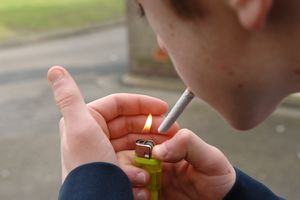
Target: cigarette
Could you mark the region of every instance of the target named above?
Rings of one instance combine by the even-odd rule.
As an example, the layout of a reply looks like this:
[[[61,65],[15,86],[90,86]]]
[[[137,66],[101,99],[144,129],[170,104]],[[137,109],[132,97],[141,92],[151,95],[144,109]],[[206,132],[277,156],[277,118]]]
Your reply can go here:
[[[192,100],[195,96],[192,92],[189,91],[189,89],[186,89],[185,91],[168,114],[158,129],[159,134],[160,133],[164,133],[168,131],[168,130],[174,123],[182,113],[187,106]]]

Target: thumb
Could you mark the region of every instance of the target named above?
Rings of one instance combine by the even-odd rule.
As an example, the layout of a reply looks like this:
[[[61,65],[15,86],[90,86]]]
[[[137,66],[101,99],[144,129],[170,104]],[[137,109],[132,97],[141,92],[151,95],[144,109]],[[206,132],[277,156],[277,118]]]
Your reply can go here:
[[[88,112],[87,108],[79,89],[75,82],[69,73],[63,68],[58,66],[53,66],[55,67],[50,68],[48,72],[48,79],[52,88],[54,96],[55,101],[58,108],[63,116],[65,124],[67,125],[80,123],[81,120]]]
[[[209,174],[223,173],[224,166],[228,166],[229,162],[220,150],[206,143],[200,138],[191,131],[186,129],[181,129],[175,136],[169,140],[161,144],[154,147],[153,152],[153,157],[159,160],[164,162],[175,163],[185,160],[190,164],[197,170]]]

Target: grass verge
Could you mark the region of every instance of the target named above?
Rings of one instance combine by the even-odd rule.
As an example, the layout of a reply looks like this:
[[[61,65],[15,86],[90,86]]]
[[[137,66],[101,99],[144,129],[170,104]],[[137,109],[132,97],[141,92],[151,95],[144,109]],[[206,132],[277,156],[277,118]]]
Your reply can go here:
[[[36,33],[53,31],[54,30],[76,28],[100,23],[110,21],[121,19],[124,15],[125,1],[121,0],[24,0],[1,0],[0,9],[0,41],[22,36]]]

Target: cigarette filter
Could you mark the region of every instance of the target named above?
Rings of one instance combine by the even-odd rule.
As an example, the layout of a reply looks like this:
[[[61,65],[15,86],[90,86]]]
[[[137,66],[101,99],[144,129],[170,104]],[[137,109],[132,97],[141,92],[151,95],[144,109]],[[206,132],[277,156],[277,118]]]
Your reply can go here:
[[[135,164],[136,166],[144,169],[149,173],[151,178],[148,187],[151,196],[150,200],[160,200],[161,198],[161,185],[162,171],[162,167],[160,162],[152,158],[152,150],[155,144],[152,140],[137,140],[136,143],[136,149],[135,151],[136,155],[134,161],[135,159]]]

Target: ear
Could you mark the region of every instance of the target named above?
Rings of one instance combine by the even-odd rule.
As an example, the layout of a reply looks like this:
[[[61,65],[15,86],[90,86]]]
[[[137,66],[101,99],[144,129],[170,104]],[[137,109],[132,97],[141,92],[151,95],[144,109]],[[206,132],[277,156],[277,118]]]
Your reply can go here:
[[[246,29],[251,30],[257,30],[263,27],[265,24],[267,20],[268,15],[271,9],[273,2],[273,0],[229,0],[229,2],[231,6],[236,12],[238,16],[240,22]]]

